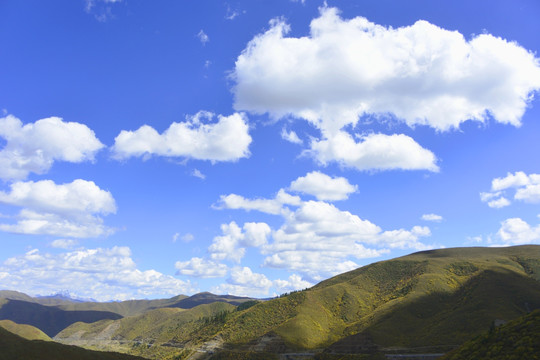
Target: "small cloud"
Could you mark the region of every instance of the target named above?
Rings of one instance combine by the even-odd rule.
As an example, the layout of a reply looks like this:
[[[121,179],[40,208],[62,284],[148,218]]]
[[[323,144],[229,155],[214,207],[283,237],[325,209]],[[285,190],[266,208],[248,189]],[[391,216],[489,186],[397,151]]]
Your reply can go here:
[[[197,36],[203,45],[207,45],[205,44],[210,41],[210,40],[207,34],[201,29],[197,35]]]
[[[488,202],[488,206],[492,208],[500,208],[505,207],[511,204],[509,200],[503,197],[501,197],[499,198]]]
[[[313,171],[291,182],[290,189],[297,192],[313,195],[319,200],[329,201],[342,200],[348,199],[349,195],[358,191],[358,187],[349,183],[347,179],[343,177],[331,177],[318,171]]]
[[[205,175],[198,170],[199,169],[194,169],[191,174],[193,176],[199,178],[203,180],[206,178],[206,175]]]
[[[467,244],[476,244],[483,243],[484,241],[483,237],[481,236],[470,236],[472,237],[467,237]]]
[[[233,20],[240,15],[240,11],[235,9],[233,9],[227,4],[225,19],[229,20]]]
[[[287,131],[284,127],[281,132],[281,138],[285,140],[295,144],[299,144],[301,145],[304,143],[303,142],[294,131]]]
[[[422,215],[421,219],[425,221],[440,222],[443,220],[443,217],[439,215],[431,213],[430,214],[426,214]]]
[[[54,248],[64,249],[66,250],[71,249],[77,245],[78,243],[77,241],[70,239],[59,239],[55,240],[49,245]]]
[[[85,12],[89,14],[93,14],[96,20],[100,22],[105,22],[110,19],[114,18],[111,5],[116,3],[120,3],[124,0],[85,0]]]
[[[187,243],[193,241],[195,239],[194,235],[193,235],[190,233],[186,233],[186,234],[182,236],[181,240]]]
[[[182,241],[187,243],[192,241],[196,238],[190,233],[186,233],[185,235],[181,236],[180,235],[178,232],[174,234],[172,239],[173,243],[176,243],[178,239],[182,240]]]
[[[204,67],[208,69],[212,63],[210,60],[206,60],[204,66]]]
[[[197,257],[195,257],[187,261],[178,261],[175,263],[175,267],[177,270],[176,274],[181,275],[202,278],[213,278],[222,277],[226,275],[228,271],[228,267],[224,264],[219,263],[209,260]]]

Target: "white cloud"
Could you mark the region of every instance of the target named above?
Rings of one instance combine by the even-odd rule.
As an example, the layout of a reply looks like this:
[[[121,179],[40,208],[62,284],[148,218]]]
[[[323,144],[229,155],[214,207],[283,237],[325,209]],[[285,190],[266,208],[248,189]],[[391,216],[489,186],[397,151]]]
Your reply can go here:
[[[397,230],[385,231],[380,234],[378,239],[381,243],[390,248],[396,248],[405,249],[410,248],[418,250],[424,250],[430,248],[417,240],[421,237],[426,237],[431,236],[431,232],[428,227],[414,226],[410,231],[402,229]]]
[[[323,140],[313,140],[311,144],[312,150],[307,151],[323,165],[335,161],[347,167],[355,168],[359,170],[389,170],[393,169],[438,171],[435,154],[424,148],[408,136],[401,134],[388,135],[382,134],[372,134],[361,136],[359,142],[355,141],[350,134],[339,130],[335,135]]]
[[[241,113],[235,113],[227,117],[221,115],[217,115],[217,122],[209,123],[216,116],[211,113],[202,111],[193,116],[188,118],[186,122],[180,123],[173,123],[164,133],[160,134],[150,126],[145,125],[135,131],[129,131],[123,130],[115,139],[115,143],[113,147],[113,157],[119,160],[135,157],[155,155],[170,157],[183,157],[201,160],[220,161],[236,161],[242,158],[251,156],[248,148],[252,140],[248,130],[247,118]]]
[[[195,257],[185,262],[179,261],[175,262],[175,267],[178,271],[177,270],[177,275],[183,275],[195,277],[206,278],[224,277],[228,273],[228,268],[226,265],[217,263],[216,262],[197,257]]]
[[[332,177],[317,171],[313,171],[293,181],[290,185],[290,189],[297,192],[313,195],[319,200],[344,200],[348,198],[350,194],[357,191],[357,185],[351,185],[345,177]]]
[[[6,140],[6,144],[0,152],[0,178],[6,180],[18,180],[25,179],[30,173],[43,174],[49,170],[55,161],[63,161],[75,163],[94,160],[95,154],[105,146],[96,138],[93,131],[83,124],[72,122],[64,122],[61,118],[53,117],[43,119],[23,125],[21,121],[12,115],[0,118],[0,137]]]
[[[0,265],[0,273],[8,273],[0,279],[0,288],[16,289],[29,294],[49,294],[64,290],[83,298],[93,298],[99,301],[120,300],[139,298],[174,296],[180,294],[192,293],[196,291],[189,282],[182,281],[171,276],[165,275],[154,270],[138,270],[131,256],[131,250],[127,247],[86,249],[56,254],[42,253],[36,249],[29,251],[23,255],[9,258]]]
[[[236,267],[231,270],[231,274],[226,283],[221,284],[212,289],[213,292],[220,293],[226,293],[239,296],[249,296],[253,297],[262,296],[268,296],[271,289],[275,289],[276,293],[280,293],[308,288],[314,284],[304,280],[296,274],[292,274],[287,280],[278,279],[273,281],[268,279],[264,274],[259,273],[255,273],[248,267]]]
[[[191,174],[193,176],[199,178],[203,180],[206,178],[206,174],[205,176],[200,170],[196,169],[194,169]]]
[[[391,231],[384,231],[378,226],[347,211],[342,211],[331,204],[319,201],[306,201],[296,211],[284,215],[285,223],[272,234],[273,242],[263,247],[263,251],[267,256],[264,262],[264,266],[283,268],[303,274],[309,279],[317,281],[327,276],[335,275],[359,266],[349,258],[361,259],[380,256],[391,248],[414,249],[426,249],[425,245],[420,242],[418,238],[431,235],[428,227],[413,227],[411,231],[402,229]]]
[[[509,200],[503,197],[502,197],[495,199],[488,202],[488,206],[492,208],[500,208],[508,206],[511,204]]]
[[[245,223],[241,229],[234,221],[228,224],[222,224],[221,228],[223,235],[215,237],[212,243],[208,249],[213,260],[230,260],[239,263],[245,254],[247,247],[259,247],[267,244],[267,238],[271,231],[270,227],[265,223]]]
[[[362,17],[341,19],[336,8],[323,7],[319,17],[311,22],[309,35],[302,37],[286,37],[291,28],[282,19],[272,20],[268,31],[255,37],[237,59],[234,74],[235,83],[235,108],[258,113],[269,113],[276,118],[291,115],[306,119],[327,132],[334,132],[348,125],[357,123],[359,116],[370,114],[381,116],[394,115],[411,126],[423,124],[442,131],[457,127],[466,120],[486,121],[488,115],[498,122],[518,126],[532,94],[540,88],[540,67],[534,55],[516,43],[487,34],[480,34],[467,41],[459,32],[446,30],[421,19],[407,27],[390,28],[373,23]]]
[[[220,196],[220,199],[217,205],[214,205],[214,208],[221,209],[242,209],[248,211],[254,210],[270,214],[280,214],[283,210],[283,205],[298,205],[301,203],[301,199],[297,196],[293,196],[287,193],[281,188],[274,199],[266,199],[262,198],[256,199],[248,199],[240,195],[234,194],[224,195]]]
[[[523,220],[519,218],[509,218],[501,223],[501,227],[497,233],[497,238],[502,241],[503,245],[514,245],[527,244],[537,242],[540,240],[540,225],[533,227]]]
[[[337,9],[325,6],[320,9],[320,16],[311,22],[309,35],[301,37],[287,37],[291,27],[281,19],[272,20],[268,31],[253,38],[237,59],[232,77],[234,81],[235,109],[258,114],[268,113],[273,118],[293,117],[305,120],[321,131],[321,136],[312,140],[308,152],[323,165],[335,161],[345,166],[362,170],[389,170],[393,169],[437,171],[436,158],[432,152],[423,148],[409,136],[376,134],[360,137],[359,143],[350,135],[363,115],[378,120],[398,119],[410,126],[427,125],[439,131],[448,131],[468,120],[483,122],[492,119],[498,122],[519,126],[527,105],[540,87],[540,67],[535,55],[515,43],[484,33],[467,41],[458,31],[449,31],[421,20],[409,26],[394,29],[375,24],[362,17],[342,20]]]
[[[537,184],[530,184],[523,188],[521,188],[517,189],[515,194],[514,199],[519,200],[530,203],[540,203],[540,183],[535,183]]]
[[[80,238],[85,237],[94,237],[110,234],[112,230],[103,225],[102,216],[116,212],[116,204],[110,192],[100,189],[94,182],[77,179],[70,183],[59,185],[50,180],[19,182],[11,184],[11,192],[0,192],[0,202],[23,208],[18,215],[19,219],[16,224],[0,224],[0,230],[11,232],[29,234],[42,234]]]
[[[422,220],[426,221],[441,222],[443,219],[443,217],[439,215],[432,213],[428,214],[423,214],[421,218]]]
[[[100,3],[108,4],[119,3],[123,1],[124,0],[85,0],[85,10],[88,12],[92,10],[96,5],[96,3]]]
[[[492,180],[492,191],[498,191],[505,190],[509,188],[517,188],[525,186],[530,184],[531,178],[523,172],[519,171],[513,174],[509,173],[508,172],[506,177],[500,178],[496,178]],[[533,178],[538,181],[540,176],[540,175],[536,174],[531,174]]]
[[[238,247],[239,243],[243,239],[244,235],[241,228],[234,222],[227,224],[222,224],[221,228],[223,235],[215,237],[211,245],[208,250],[211,254],[211,258],[214,260],[230,260],[239,263],[245,254],[245,248]]]
[[[56,239],[51,243],[51,247],[55,248],[64,249],[66,249],[65,250],[74,248],[78,243],[76,240],[70,239]]]
[[[284,128],[283,127],[281,134],[282,139],[292,143],[301,145],[304,143],[303,142],[294,131],[288,131]]]
[[[249,223],[245,223],[243,227],[244,231],[244,236],[241,243],[242,245],[250,247],[260,247],[267,244],[267,239],[271,232],[271,230],[268,224],[262,222],[258,223],[251,222]]]
[[[58,185],[50,180],[19,182],[14,183],[10,185],[11,189],[10,193],[0,192],[0,202],[21,207],[26,207],[41,211],[57,213],[67,215],[74,212],[83,213],[98,213],[107,214],[116,212],[116,207],[115,202],[110,192],[101,189],[93,182],[80,179],[77,179],[70,183]]]
[[[210,40],[207,34],[201,29],[197,35],[197,36],[202,44],[205,45],[206,45],[206,43],[210,41]]]
[[[62,236],[78,238],[88,238],[111,235],[115,230],[104,225],[101,217],[89,215],[83,216],[78,216],[75,218],[66,218],[56,214],[44,213],[40,213],[24,209],[17,215],[18,221],[13,224],[0,224],[0,230],[6,232],[33,235],[43,235]]]
[[[191,234],[191,233],[187,233],[181,237],[181,240],[187,243],[193,241],[195,239],[194,235]]]
[[[414,226],[411,230],[401,229],[384,231],[380,227],[349,212],[340,210],[335,206],[324,201],[304,201],[298,196],[294,197],[281,189],[275,199],[249,199],[235,194],[221,196],[218,209],[231,209],[256,210],[283,217],[284,222],[282,226],[274,230],[264,223],[257,224],[258,241],[247,241],[251,223],[244,224],[243,230],[234,222],[222,225],[223,236],[216,237],[209,250],[213,260],[232,260],[239,264],[245,253],[247,247],[258,247],[265,258],[262,266],[286,269],[300,274],[310,281],[318,281],[326,277],[357,268],[358,264],[353,259],[377,257],[395,248],[422,250],[428,248],[419,238],[431,236],[429,227]],[[344,178],[339,177],[333,178],[319,172],[313,172],[292,182],[289,189],[315,195],[318,199],[343,199],[357,189]],[[443,218],[434,214],[427,214],[427,218],[434,220]]]
[[[272,282],[263,274],[257,273],[253,273],[251,269],[247,267],[236,267],[231,270],[230,282],[234,285],[251,286],[259,288],[268,288],[272,286]]]
[[[240,15],[240,11],[235,9],[232,9],[229,4],[226,4],[226,12],[225,19],[229,20],[233,20]]]
[[[513,173],[509,173],[504,177],[492,179],[491,192],[481,192],[480,197],[482,202],[487,202],[488,206],[495,208],[501,208],[512,204],[505,195],[509,194],[510,190],[515,190],[514,199],[530,203],[540,203],[540,174],[532,174],[528,175],[521,171]]]
[[[274,280],[274,287],[277,289],[278,293],[283,293],[293,291],[300,290],[312,287],[314,284],[304,280],[297,274],[293,274],[286,280]]]

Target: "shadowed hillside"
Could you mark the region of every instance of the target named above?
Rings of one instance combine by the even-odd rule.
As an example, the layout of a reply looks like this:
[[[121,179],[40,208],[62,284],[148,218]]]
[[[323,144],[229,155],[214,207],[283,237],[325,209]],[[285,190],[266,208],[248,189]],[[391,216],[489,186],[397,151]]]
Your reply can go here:
[[[134,360],[143,358],[117,353],[92,351],[72,346],[64,345],[49,341],[33,340],[27,340],[0,327],[0,360],[11,360],[15,359],[34,360],[53,360],[66,359],[89,360]]]
[[[49,336],[53,336],[71,324],[81,321],[90,323],[104,319],[118,319],[122,317],[115,313],[103,311],[67,311],[51,306],[46,306],[30,302],[18,300],[4,300],[0,304],[0,320],[11,320],[19,324],[27,324],[37,327]]]
[[[183,299],[169,306],[172,307],[176,307],[184,309],[190,309],[196,306],[204,304],[208,304],[216,302],[223,302],[231,304],[236,306],[248,301],[253,300],[252,298],[227,295],[217,295],[207,292],[203,292]]]
[[[448,360],[466,360],[470,359],[481,360],[488,360],[525,359],[529,360],[540,359],[540,310],[535,311],[499,327],[492,326],[487,333],[467,342],[462,346],[441,359]]]

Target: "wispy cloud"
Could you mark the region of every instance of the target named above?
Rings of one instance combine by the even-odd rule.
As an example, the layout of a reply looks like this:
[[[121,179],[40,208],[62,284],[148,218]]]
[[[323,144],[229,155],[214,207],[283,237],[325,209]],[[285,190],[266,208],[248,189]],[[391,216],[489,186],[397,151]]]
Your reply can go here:
[[[197,35],[197,36],[202,44],[202,45],[206,45],[210,40],[207,34],[201,29]]]

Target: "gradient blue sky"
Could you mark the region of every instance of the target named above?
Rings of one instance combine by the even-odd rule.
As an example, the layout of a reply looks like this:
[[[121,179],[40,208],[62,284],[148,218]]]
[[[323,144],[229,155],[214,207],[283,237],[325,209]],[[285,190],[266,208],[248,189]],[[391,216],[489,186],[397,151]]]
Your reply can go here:
[[[540,4],[536,1],[316,1],[312,0],[176,1],[106,0],[24,1],[0,0],[0,288],[22,291],[32,295],[68,291],[75,296],[105,300],[166,297],[203,291],[265,297],[310,286],[323,279],[369,263],[429,248],[464,246],[501,246],[540,242],[540,105],[537,98],[540,87]]]

